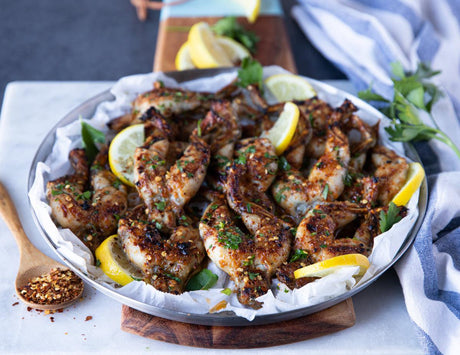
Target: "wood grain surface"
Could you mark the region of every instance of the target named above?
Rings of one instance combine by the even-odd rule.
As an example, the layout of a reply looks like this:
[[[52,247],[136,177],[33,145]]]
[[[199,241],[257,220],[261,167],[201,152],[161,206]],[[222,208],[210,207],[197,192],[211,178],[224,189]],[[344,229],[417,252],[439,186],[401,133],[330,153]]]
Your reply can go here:
[[[278,65],[296,74],[297,71],[286,31],[284,25],[283,18],[279,16],[260,16],[254,24],[249,24],[245,18],[238,18],[238,21],[246,28],[256,33],[261,38],[257,45],[257,51],[254,57],[263,65]],[[187,41],[188,32],[183,30],[181,31],[173,28],[179,26],[191,26],[196,23],[201,21],[205,21],[212,25],[220,18],[216,17],[195,17],[193,18],[169,18],[160,22],[154,61],[154,71],[167,71],[176,70],[175,65],[175,59],[177,52],[182,44]]]
[[[138,311],[127,306],[123,306],[121,324],[121,329],[127,332],[151,339],[182,345],[205,348],[235,349],[269,347],[292,343],[306,340],[335,332],[351,327],[355,324],[355,315],[351,298],[323,311],[295,319],[266,325],[239,327],[209,326],[189,324],[161,318]]]

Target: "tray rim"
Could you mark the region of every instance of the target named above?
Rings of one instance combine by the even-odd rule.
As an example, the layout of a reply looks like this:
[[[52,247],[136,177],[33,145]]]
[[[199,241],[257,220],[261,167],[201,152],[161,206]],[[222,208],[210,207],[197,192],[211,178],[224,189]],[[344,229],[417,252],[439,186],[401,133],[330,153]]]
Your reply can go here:
[[[213,326],[250,326],[274,323],[300,317],[326,309],[347,299],[368,287],[392,266],[396,263],[412,244],[425,216],[428,198],[428,188],[425,176],[420,189],[420,195],[418,203],[419,216],[392,261],[377,274],[366,282],[336,297],[318,304],[289,311],[257,316],[251,321],[236,315],[232,312],[225,312],[210,314],[194,314],[166,309],[144,303],[120,294],[103,286],[78,269],[57,250],[55,245],[42,226],[33,208],[29,195],[28,200],[34,223],[38,228],[41,235],[60,260],[94,288],[106,295],[130,307],[149,314],[171,320],[194,324]],[[30,167],[28,179],[28,192],[34,183],[37,164],[47,157],[55,140],[55,134],[57,129],[72,122],[82,115],[82,111],[89,111],[89,114],[84,116],[90,117],[100,103],[113,100],[114,98],[109,89],[94,96],[77,106],[60,119],[47,134],[39,146],[35,154]],[[199,70],[195,69],[183,71],[164,72],[164,74],[174,79],[179,83],[199,78],[203,78],[225,73],[236,71],[235,67]],[[422,164],[421,159],[412,144],[404,143],[405,152],[409,158]],[[365,102],[350,93],[354,102],[359,101],[360,105],[365,105],[367,110],[373,111],[381,115],[381,113]],[[332,86],[321,81],[306,77],[307,80],[323,85]],[[346,91],[335,89],[342,93]]]

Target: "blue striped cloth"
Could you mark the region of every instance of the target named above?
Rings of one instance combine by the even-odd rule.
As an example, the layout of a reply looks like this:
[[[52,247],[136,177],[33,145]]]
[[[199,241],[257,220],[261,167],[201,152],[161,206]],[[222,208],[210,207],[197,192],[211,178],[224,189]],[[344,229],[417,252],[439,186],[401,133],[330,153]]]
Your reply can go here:
[[[447,95],[433,108],[433,114],[441,129],[449,135],[456,144],[460,144],[460,0],[335,0],[299,0],[299,5],[293,8],[292,14],[310,40],[322,54],[343,71],[359,90],[367,88],[371,82],[374,91],[387,98],[392,99],[391,62],[399,61],[406,70],[415,70],[419,61],[431,63],[432,68],[442,70],[442,74],[434,78],[435,83],[443,87]],[[460,354],[460,161],[452,151],[440,142],[433,142],[416,145],[424,162],[427,173],[430,193],[427,214],[413,245],[395,267],[400,279],[409,315],[418,328],[426,354]]]

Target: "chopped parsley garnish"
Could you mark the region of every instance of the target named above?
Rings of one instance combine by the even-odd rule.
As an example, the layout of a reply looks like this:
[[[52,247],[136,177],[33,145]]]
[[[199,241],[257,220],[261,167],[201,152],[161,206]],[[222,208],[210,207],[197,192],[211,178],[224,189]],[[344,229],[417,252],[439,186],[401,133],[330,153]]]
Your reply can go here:
[[[233,291],[229,288],[226,288],[222,290],[221,293],[226,294],[224,295],[230,296],[232,292]]]
[[[308,256],[308,253],[301,249],[296,249],[294,253],[291,257],[289,261],[289,262],[293,262],[304,259]]]
[[[255,279],[259,276],[260,276],[260,273],[255,273],[249,272],[248,275],[250,280],[254,280]]]
[[[243,265],[246,266],[253,265],[254,259],[255,259],[255,255],[252,255],[248,257],[247,260],[243,261]]]
[[[279,159],[279,163],[278,163],[280,170],[284,171],[288,171],[291,170],[291,166],[287,160],[284,156],[281,156]]]
[[[322,195],[322,196],[324,200],[327,200],[329,192],[329,185],[326,183],[323,190]]]
[[[197,126],[197,133],[200,138],[202,134],[201,127],[202,119],[200,119],[199,121],[198,119]]]
[[[165,201],[159,201],[161,202],[156,202],[155,205],[159,211],[164,211],[164,210],[166,206],[166,205]]]
[[[353,178],[353,176],[349,173],[347,172],[343,180],[344,181],[344,185],[348,187],[352,186]]]
[[[171,274],[167,273],[163,274],[171,279],[176,281],[180,283],[181,281],[181,279]]]
[[[223,244],[226,248],[235,250],[238,249],[239,245],[242,241],[241,235],[242,233],[237,226],[233,226],[228,228],[228,230],[220,230],[218,233],[218,241]]]
[[[277,203],[279,203],[286,198],[286,196],[282,194],[286,191],[290,189],[289,188],[288,186],[284,186],[286,187],[281,188],[279,192],[274,195],[274,197]]]
[[[118,178],[112,183],[112,186],[116,188],[117,189],[119,188],[122,183]]]

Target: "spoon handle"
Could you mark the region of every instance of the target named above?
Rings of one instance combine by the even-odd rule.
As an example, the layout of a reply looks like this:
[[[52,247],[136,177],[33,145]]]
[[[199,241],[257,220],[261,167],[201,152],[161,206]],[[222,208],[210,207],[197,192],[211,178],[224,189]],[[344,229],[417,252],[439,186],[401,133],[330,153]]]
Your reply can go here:
[[[0,216],[1,216],[12,233],[18,245],[20,252],[21,257],[25,254],[29,254],[37,250],[33,244],[30,241],[25,233],[13,202],[10,197],[4,185],[0,182]]]

